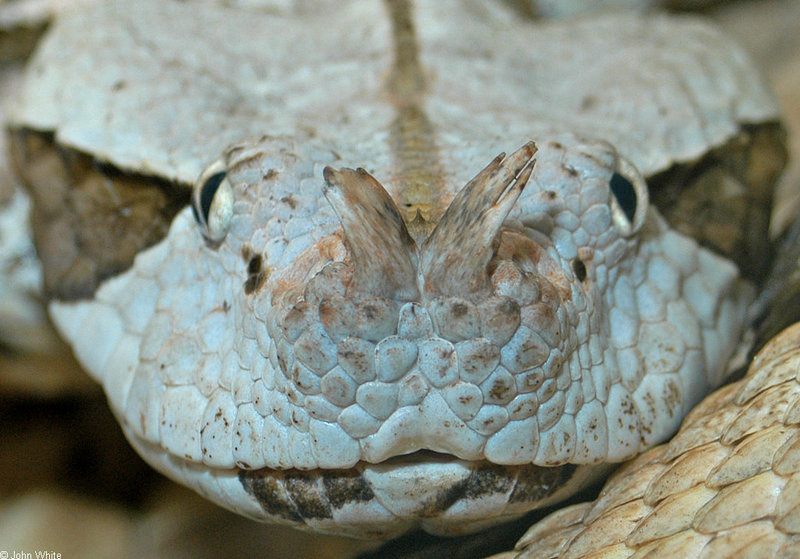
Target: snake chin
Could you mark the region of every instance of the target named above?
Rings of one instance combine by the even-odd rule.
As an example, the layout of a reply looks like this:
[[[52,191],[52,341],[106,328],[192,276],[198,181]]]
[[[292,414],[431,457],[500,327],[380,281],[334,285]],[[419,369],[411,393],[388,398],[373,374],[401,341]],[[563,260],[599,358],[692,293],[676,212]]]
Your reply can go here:
[[[389,539],[413,529],[422,529],[431,534],[454,536],[476,532],[517,518],[535,509],[558,503],[606,476],[613,467],[608,464],[543,467],[531,465],[503,466],[483,460],[472,461],[460,459],[452,455],[424,450],[392,458],[377,464],[359,462],[351,468],[302,470],[250,469],[239,467],[228,469],[212,469],[175,457],[158,446],[140,438],[123,423],[123,431],[131,444],[151,466],[165,473],[176,482],[187,485],[221,506],[258,521],[291,525],[299,529],[363,539]]]
[[[586,468],[569,465],[552,468],[529,466],[500,466],[484,461],[465,461],[450,455],[428,451],[419,451],[403,456],[398,456],[377,464],[358,463],[354,468],[342,470],[276,471],[267,469],[239,472],[239,479],[246,491],[268,511],[280,511],[285,520],[304,523],[349,516],[359,510],[372,509],[372,514],[359,516],[358,531],[372,535],[371,522],[387,513],[392,514],[394,527],[423,526],[427,531],[448,535],[471,532],[521,515],[533,508],[547,505],[571,494],[589,475]],[[376,510],[383,507],[383,515]]]

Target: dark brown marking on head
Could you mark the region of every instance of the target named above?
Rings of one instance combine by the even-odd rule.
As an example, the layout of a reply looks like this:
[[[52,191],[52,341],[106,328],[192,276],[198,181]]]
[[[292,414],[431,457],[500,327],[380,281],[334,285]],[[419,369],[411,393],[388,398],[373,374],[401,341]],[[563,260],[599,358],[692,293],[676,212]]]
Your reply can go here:
[[[602,168],[608,168],[609,164],[601,158],[595,153],[591,151],[587,151],[583,149],[578,149],[576,153],[581,156],[591,161],[599,167]]]
[[[469,309],[467,305],[462,302],[453,302],[451,308],[451,312],[454,317],[459,318],[464,316],[468,313]]]
[[[374,320],[378,317],[382,316],[381,309],[373,304],[367,303],[359,306],[359,311],[363,316],[366,320],[370,321]]]
[[[295,209],[297,205],[297,202],[293,195],[289,195],[285,196],[280,199],[281,202],[287,204],[291,209]]]
[[[244,290],[247,296],[259,290],[264,284],[269,277],[271,270],[263,265],[263,257],[259,254],[253,254],[251,248],[246,244],[242,249],[242,255],[247,263],[247,278],[244,283]]]
[[[259,290],[264,284],[269,274],[261,273],[255,275],[249,276],[243,285],[244,290],[246,295],[250,295]]]
[[[331,471],[323,471],[322,476],[322,482],[328,501],[333,508],[339,509],[348,504],[354,502],[366,502],[372,500],[375,496],[369,486],[360,473],[355,470],[333,470]]]
[[[301,516],[306,519],[331,519],[333,515],[330,505],[317,476],[309,472],[303,472],[296,470],[285,471],[285,485],[289,495]]]
[[[263,285],[267,277],[266,274],[261,273],[249,277],[244,283],[243,287],[246,294],[250,295],[259,290]]]
[[[42,35],[49,26],[49,18],[24,17],[20,18],[14,16],[7,18],[0,33],[0,64],[6,64],[21,63],[27,60],[38,43]]]
[[[577,279],[582,283],[586,280],[587,274],[587,270],[585,265],[583,261],[579,259],[573,260],[572,267],[574,272]]]
[[[78,300],[92,297],[98,285],[104,280],[126,271],[132,264],[136,254],[162,240],[177,212],[189,202],[190,188],[157,177],[128,172],[96,160],[86,153],[59,145],[52,134],[24,129],[14,129],[9,132],[11,158],[16,172],[31,194],[33,201],[32,221],[36,246],[44,271],[45,296],[63,300]]]
[[[573,476],[577,468],[573,463],[554,467],[529,467],[521,468],[517,477],[516,484],[508,499],[508,503],[536,503],[550,496],[563,487]]]
[[[484,325],[484,332],[496,332],[495,336],[501,336],[498,338],[493,336],[492,340],[494,344],[498,344],[503,345],[509,340],[519,325],[521,317],[520,314],[520,304],[516,300],[504,297],[487,301],[480,309],[480,313],[482,314],[481,321]]]
[[[500,379],[496,379],[493,383],[489,391],[489,397],[491,402],[503,402],[508,401],[513,394],[512,390],[513,386]]]
[[[475,465],[468,477],[443,489],[424,504],[420,516],[424,517],[437,516],[459,502],[466,500],[476,500],[486,496],[501,493],[506,493],[512,488],[513,480],[508,467],[500,466],[484,462]]]
[[[249,261],[247,271],[249,275],[254,275],[260,273],[262,270],[262,256],[257,254],[252,256]]]
[[[373,363],[375,354],[371,351],[365,351],[362,345],[353,345],[358,338],[346,338],[337,344],[337,354],[339,363],[351,377],[359,383],[366,382],[373,379],[375,375]]]
[[[259,470],[239,470],[238,477],[240,482],[246,492],[254,497],[259,503],[264,511],[271,515],[295,522],[303,522],[303,518],[282,488],[275,470],[266,468]]]
[[[571,177],[575,177],[578,175],[578,171],[573,167],[569,165],[563,164],[562,165],[562,169]]]
[[[598,101],[596,96],[590,94],[583,97],[581,101],[580,108],[581,111],[587,111],[591,109],[597,105]]]

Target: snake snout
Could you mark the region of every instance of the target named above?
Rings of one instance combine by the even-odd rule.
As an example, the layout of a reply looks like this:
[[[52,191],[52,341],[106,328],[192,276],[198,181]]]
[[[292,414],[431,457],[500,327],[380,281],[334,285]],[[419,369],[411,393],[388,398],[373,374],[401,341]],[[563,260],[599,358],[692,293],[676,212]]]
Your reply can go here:
[[[551,420],[562,413],[565,398],[555,383],[575,336],[569,336],[569,321],[558,286],[541,274],[532,272],[507,259],[493,267],[489,281],[492,291],[485,297],[436,296],[426,301],[401,301],[385,297],[347,295],[355,271],[343,262],[327,265],[308,285],[301,300],[268,318],[283,386],[272,397],[287,414],[287,429],[295,429],[292,417],[309,417],[308,433],[317,440],[315,425],[337,433],[338,444],[313,449],[315,463],[337,468],[348,467],[359,461],[376,463],[424,449],[468,460],[487,460],[501,464],[522,464],[537,461],[540,401],[551,407]]]
[[[503,226],[532,173],[535,145],[528,143],[508,158],[502,153],[461,190],[431,234],[418,249],[389,193],[365,170],[325,168],[325,194],[341,222],[349,257],[343,262],[330,262],[306,285],[302,297],[287,298],[272,311],[270,335],[275,341],[275,361],[285,381],[274,399],[286,408],[287,427],[294,428],[292,417],[307,417],[309,440],[323,440],[316,427],[335,433],[336,445],[312,448],[314,463],[328,467],[348,467],[360,461],[376,463],[424,449],[468,460],[486,460],[503,464],[531,463],[539,459],[539,402],[563,406],[564,398],[552,398],[565,387],[554,385],[575,336],[568,336],[569,318],[561,302],[571,297],[570,280],[542,245],[520,231]]]

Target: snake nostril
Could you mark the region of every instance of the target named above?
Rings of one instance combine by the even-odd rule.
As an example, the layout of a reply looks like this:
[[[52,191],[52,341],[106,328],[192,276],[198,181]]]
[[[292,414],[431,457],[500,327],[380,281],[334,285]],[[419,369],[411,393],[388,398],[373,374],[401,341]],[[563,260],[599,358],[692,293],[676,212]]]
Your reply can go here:
[[[244,290],[247,295],[251,294],[259,289],[264,283],[269,276],[270,271],[269,268],[264,266],[264,260],[262,254],[252,254],[250,247],[244,247],[242,255],[248,262],[247,267],[247,278],[244,284]]]
[[[577,259],[573,261],[572,266],[574,272],[578,280],[583,283],[587,276],[587,272],[586,267],[582,260]]]
[[[254,275],[260,273],[262,268],[262,257],[260,254],[252,256],[248,263],[248,267],[247,269],[248,275]]]

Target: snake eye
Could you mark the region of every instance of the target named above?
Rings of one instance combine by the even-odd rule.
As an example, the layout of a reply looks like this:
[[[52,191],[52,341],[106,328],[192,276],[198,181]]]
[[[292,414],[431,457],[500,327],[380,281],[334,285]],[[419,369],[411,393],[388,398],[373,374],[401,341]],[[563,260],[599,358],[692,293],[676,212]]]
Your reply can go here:
[[[212,243],[220,243],[225,237],[230,227],[233,211],[233,190],[227,178],[224,161],[219,159],[207,167],[201,174],[194,186],[192,196],[192,209],[194,217],[201,226],[203,236]]]
[[[640,229],[646,217],[648,202],[648,191],[646,183],[636,168],[626,159],[619,157],[617,163],[617,169],[613,174],[609,182],[609,186],[612,194],[611,198],[612,218],[619,230],[626,236],[633,234]]]

